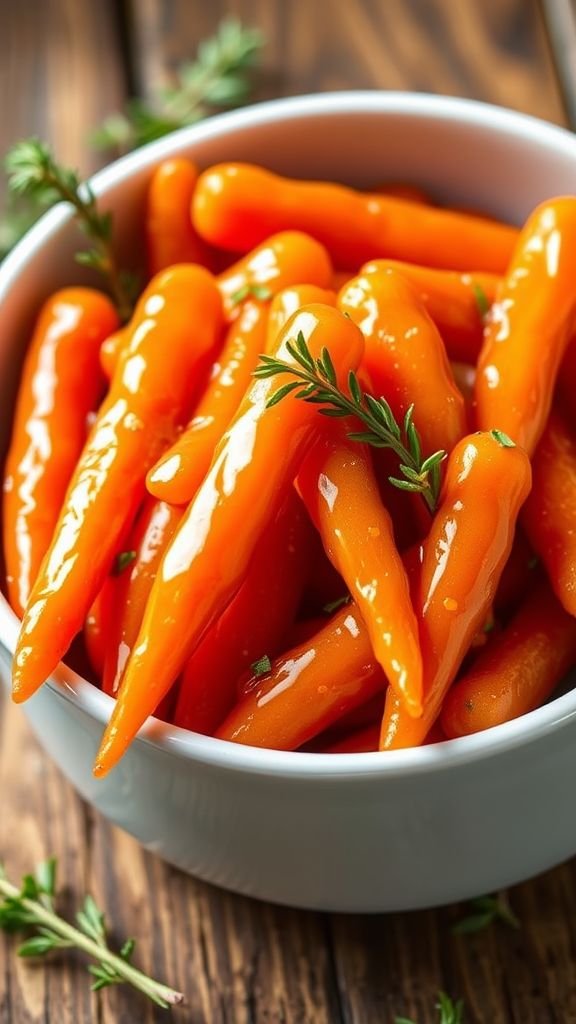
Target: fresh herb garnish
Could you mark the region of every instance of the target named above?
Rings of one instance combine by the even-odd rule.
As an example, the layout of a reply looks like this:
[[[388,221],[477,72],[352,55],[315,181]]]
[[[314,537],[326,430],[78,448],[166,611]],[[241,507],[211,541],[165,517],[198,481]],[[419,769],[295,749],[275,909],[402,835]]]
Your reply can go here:
[[[7,154],[5,161],[9,187],[12,193],[38,202],[42,207],[48,207],[59,201],[67,202],[74,208],[79,226],[94,244],[92,248],[75,254],[77,261],[98,271],[106,279],[122,319],[127,320],[131,314],[136,284],[134,277],[119,268],[112,248],[112,218],[110,213],[100,213],[96,198],[89,183],[81,180],[76,171],[63,167],[57,163],[48,145],[35,137],[18,142]]]
[[[117,554],[113,565],[112,572],[112,576],[118,576],[136,559],[137,553],[135,550],[127,550]]]
[[[237,305],[249,298],[254,298],[260,301],[267,301],[271,299],[273,294],[271,290],[264,285],[254,284],[246,284],[232,294],[230,301],[233,305]]]
[[[341,608],[349,603],[351,599],[350,594],[345,595],[335,600],[324,605],[322,611],[329,615]]]
[[[91,986],[94,991],[116,984],[128,983],[145,995],[159,1007],[168,1008],[183,1002],[182,994],[152,979],[132,965],[131,960],[136,941],[130,938],[116,954],[108,946],[104,916],[89,894],[76,915],[76,927],[57,915],[54,904],[56,887],[56,860],[53,858],[37,866],[34,874],[24,876],[20,890],[9,881],[0,864],[0,897],[4,898],[0,905],[0,929],[9,932],[34,931],[16,950],[20,957],[40,957],[56,949],[79,948],[94,960],[88,966],[88,970],[95,980]]]
[[[455,1002],[445,993],[441,991],[438,994],[438,1001],[434,1007],[439,1011],[439,1015],[437,1024],[463,1024],[464,1002],[460,999]],[[395,1017],[395,1024],[415,1024],[415,1022],[405,1017]]]
[[[407,410],[402,426],[398,424],[388,403],[383,397],[376,398],[362,391],[356,374],[351,370],[348,377],[349,394],[345,394],[340,388],[329,351],[324,347],[319,360],[313,360],[303,335],[300,331],[296,339],[287,343],[286,349],[298,365],[293,365],[271,356],[261,355],[259,364],[253,374],[258,378],[268,378],[281,374],[289,374],[296,379],[280,387],[267,402],[268,408],[273,406],[292,392],[297,399],[323,406],[318,412],[329,417],[356,416],[369,430],[362,432],[352,432],[348,434],[351,439],[377,447],[392,449],[399,458],[402,478],[390,477],[390,482],[397,488],[421,494],[431,512],[435,510],[440,488],[440,464],[446,456],[446,451],[438,451],[426,458],[422,457],[420,438],[413,420],[414,405]]]
[[[471,934],[483,930],[497,922],[503,923],[514,929],[520,929],[520,922],[510,907],[506,891],[493,895],[482,896],[470,901],[471,913],[455,924],[452,930],[454,934]]]
[[[507,434],[502,431],[495,429],[490,431],[492,437],[503,447],[515,447],[515,443]]]
[[[163,89],[149,101],[134,99],[129,103],[125,112],[111,114],[92,135],[92,143],[99,148],[114,148],[121,152],[125,152],[165,135],[174,130],[195,123],[218,109],[234,107],[246,101],[250,93],[250,73],[264,44],[264,37],[258,30],[244,27],[238,19],[228,18],[220,23],[214,36],[199,44],[195,61],[185,63],[176,69],[174,87]]]
[[[482,319],[486,316],[490,308],[490,304],[487,296],[483,288],[477,282],[472,282],[472,288],[475,298],[479,313]]]
[[[272,666],[271,661],[268,655],[264,655],[256,661],[252,663],[250,667],[255,677],[257,677],[268,674],[271,670]]]

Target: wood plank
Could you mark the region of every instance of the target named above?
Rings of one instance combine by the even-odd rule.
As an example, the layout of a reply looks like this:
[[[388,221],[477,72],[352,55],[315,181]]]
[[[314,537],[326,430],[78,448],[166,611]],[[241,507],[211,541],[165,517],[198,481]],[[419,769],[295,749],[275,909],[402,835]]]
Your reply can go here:
[[[164,84],[177,64],[194,56],[198,41],[212,33],[224,15],[237,15],[245,24],[258,26],[267,37],[261,86],[256,98],[347,88],[410,89],[465,96],[504,105],[562,123],[564,116],[536,0],[458,0],[458,4],[442,0],[369,0],[322,0],[321,5],[302,0],[221,0],[192,4],[187,0],[126,0],[132,19],[133,66],[140,91],[149,93]]]

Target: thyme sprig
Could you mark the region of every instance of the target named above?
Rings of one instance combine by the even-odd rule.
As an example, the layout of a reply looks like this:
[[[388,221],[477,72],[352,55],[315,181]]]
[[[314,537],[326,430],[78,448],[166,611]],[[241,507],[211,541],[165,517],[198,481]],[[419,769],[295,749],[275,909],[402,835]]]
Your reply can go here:
[[[237,106],[248,99],[250,91],[250,74],[264,44],[264,37],[258,30],[244,27],[237,18],[227,18],[220,23],[214,35],[199,44],[195,60],[181,64],[175,72],[173,86],[162,90],[148,101],[141,99],[132,100],[123,113],[118,112],[110,115],[92,135],[91,141],[98,148],[114,148],[121,152],[125,152],[165,135],[174,130],[197,122],[215,110]]]
[[[0,864],[0,897],[4,898],[0,905],[0,929],[9,932],[33,932],[18,948],[17,952],[20,957],[39,957],[59,949],[78,948],[93,959],[87,968],[94,979],[91,988],[96,991],[115,984],[128,983],[160,1007],[167,1009],[182,1002],[184,998],[182,994],[148,976],[132,965],[131,961],[135,945],[135,939],[128,939],[117,954],[108,947],[104,916],[90,895],[86,896],[81,908],[76,915],[76,925],[71,924],[57,914],[55,907],[56,881],[56,860],[53,858],[37,866],[34,874],[24,875],[20,890],[11,883]]]
[[[57,163],[49,146],[38,138],[30,138],[14,144],[5,159],[9,188],[14,195],[32,200],[45,208],[59,201],[67,202],[74,208],[78,225],[94,244],[91,248],[76,254],[77,261],[98,271],[107,281],[121,318],[127,321],[132,310],[136,282],[133,276],[119,268],[112,246],[112,215],[99,210],[96,198],[89,182],[83,181],[75,170],[64,167]]]
[[[520,921],[511,908],[507,892],[503,891],[493,895],[482,896],[472,900],[469,905],[471,912],[455,924],[452,929],[452,933],[462,935],[475,933],[485,929],[498,922],[502,923],[513,929],[520,929]]]
[[[463,1024],[464,1002],[460,999],[454,1002],[445,992],[441,991],[438,994],[438,1001],[435,1006],[439,1013],[438,1020],[438,1024]],[[396,1016],[395,1019],[395,1024],[416,1024],[410,1018]]]
[[[290,394],[303,401],[321,406],[318,411],[323,415],[331,417],[354,416],[364,424],[367,430],[350,432],[347,437],[376,447],[391,449],[398,457],[401,477],[389,477],[390,482],[399,489],[421,494],[431,513],[436,508],[440,487],[440,465],[447,453],[441,450],[423,458],[419,433],[413,421],[414,404],[409,407],[401,425],[397,422],[390,406],[384,397],[377,398],[363,391],[355,373],[351,370],[348,376],[348,395],[340,388],[329,350],[324,347],[318,360],[312,357],[303,335],[300,331],[295,340],[287,343],[286,350],[297,365],[272,356],[262,355],[254,374],[258,379],[270,378],[280,374],[289,374],[295,379],[281,386],[266,403],[270,408]]]

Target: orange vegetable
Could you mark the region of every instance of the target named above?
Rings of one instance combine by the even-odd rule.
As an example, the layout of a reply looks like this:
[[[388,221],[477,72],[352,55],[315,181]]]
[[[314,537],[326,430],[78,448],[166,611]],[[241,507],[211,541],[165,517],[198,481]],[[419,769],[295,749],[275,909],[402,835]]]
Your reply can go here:
[[[267,332],[266,352],[274,351],[278,335],[290,317],[303,306],[312,303],[322,303],[328,305],[336,305],[336,293],[328,288],[322,288],[314,284],[298,284],[285,288],[276,294],[270,303]]]
[[[558,407],[552,411],[533,459],[533,487],[522,513],[522,524],[531,546],[540,558],[545,568],[552,587],[559,601],[569,614],[576,615],[576,438],[563,410]]]
[[[269,408],[266,403],[277,390],[278,382],[269,378],[253,380],[232,424],[218,446],[210,469],[165,555],[150,596],[140,635],[127,665],[117,703],[96,760],[95,773],[102,776],[117,762],[146,718],[158,704],[212,623],[220,616],[240,585],[268,518],[275,512],[289,487],[304,449],[316,431],[318,418],[314,407],[291,396]],[[278,340],[277,357],[297,366],[285,345],[301,331],[314,357],[318,358],[323,348],[329,346],[342,383],[361,360],[363,345],[362,335],[352,322],[333,308],[319,304],[304,307],[289,320]]]
[[[4,472],[3,515],[4,552],[9,601],[17,614],[22,615],[44,556],[49,547],[69,481],[86,438],[88,413],[96,407],[103,383],[99,368],[100,343],[118,326],[118,317],[110,300],[95,290],[84,288],[68,288],[57,292],[46,301],[38,317],[22,373],[10,445]]]
[[[353,279],[338,296],[338,307],[356,322],[365,336],[366,346],[363,361],[376,395],[385,396],[400,423],[409,407],[415,402],[414,420],[421,438],[424,453],[428,455],[442,448],[449,452],[466,432],[466,417],[463,397],[455,385],[445,349],[438,331],[409,282],[398,271],[389,270],[362,275]]]
[[[235,702],[237,680],[252,663],[263,656],[274,656],[294,619],[308,570],[308,559],[313,533],[302,504],[291,489],[278,513],[267,526],[254,552],[241,587],[219,619],[206,634],[184,669],[174,719],[175,724],[201,733],[212,734]]]
[[[225,315],[229,321],[238,316],[243,299],[257,296],[264,290],[271,297],[287,287],[302,283],[313,284],[323,288],[329,288],[332,280],[332,265],[326,249],[311,236],[300,231],[287,230],[261,239],[252,251],[219,275],[218,283],[223,299]]]
[[[574,287],[574,252],[576,248],[576,196],[546,201],[529,217],[521,233],[508,271],[500,287],[486,328],[484,344],[479,359],[475,395],[477,423],[481,429],[490,429],[495,425],[532,454],[541,435],[550,410],[557,373],[576,321],[576,291]]]
[[[512,253],[518,231],[505,225],[388,196],[361,193],[341,185],[315,181],[298,181],[284,178],[253,165],[228,163],[212,167],[199,176],[193,203],[193,222],[199,233],[211,243],[231,251],[245,251],[275,232],[290,229],[306,231],[325,245],[339,268],[355,268],[371,258],[386,257],[448,269],[466,270],[473,252],[476,269],[499,273],[504,272]]]
[[[111,620],[112,579],[107,577],[102,588],[96,597],[88,613],[84,626],[84,641],[89,661],[100,682],[103,676],[105,663],[107,638]]]
[[[129,325],[125,325],[112,333],[103,341],[100,347],[100,366],[103,374],[107,381],[111,380],[113,376],[121,349],[129,335]]]
[[[183,265],[157,275],[141,297],[130,326],[130,341],[123,351],[106,399],[101,407],[70,482],[54,534],[27,607],[14,659],[13,678],[13,698],[19,702],[30,696],[49,676],[82,626],[87,613],[101,587],[131,523],[144,492],[145,474],[181,421],[198,368],[214,349],[221,327],[221,299],[211,274],[199,267]]]
[[[357,730],[335,741],[321,750],[320,753],[331,754],[373,752],[378,750],[380,723],[373,723]]]
[[[418,624],[411,604],[407,577],[395,544],[390,517],[381,501],[368,449],[346,437],[346,428],[332,423],[333,429],[324,433],[311,449],[298,473],[298,488],[310,515],[319,531],[327,554],[353,596],[368,630],[373,651],[389,682],[402,700],[410,714],[420,715],[422,695],[422,661],[418,640]]]
[[[316,635],[275,660],[266,675],[252,677],[245,687],[245,695],[236,705],[216,732],[216,737],[247,745],[293,751],[331,725],[353,708],[360,706],[385,687],[385,680],[373,654],[364,624],[353,603],[338,611]]]
[[[418,719],[410,717],[394,693],[388,690],[381,732],[381,750],[421,745],[439,713],[445,696],[472,641],[492,604],[500,576],[511,549],[518,512],[529,491],[531,479],[530,463],[524,451],[512,445],[497,432],[471,434],[458,443],[449,459],[441,503],[424,544],[420,577],[414,588],[415,605],[420,623],[420,638],[424,669],[424,714]]]
[[[409,281],[441,334],[450,359],[474,364],[482,347],[484,320],[485,316],[495,299],[496,291],[501,279],[498,275],[471,271],[458,272],[438,269],[392,260],[374,260],[362,266],[361,275],[394,269]]]
[[[161,560],[182,516],[182,510],[168,504],[149,498],[144,504],[125,543],[125,550],[117,556],[109,586],[111,608],[106,637],[105,662],[102,688],[107,694],[116,695],[124,666],[137,638],[141,625],[147,600]]]
[[[539,562],[521,529],[517,529],[515,536],[511,553],[504,567],[495,597],[494,606],[494,613],[497,618],[507,619],[515,611],[527,592],[540,577]],[[531,496],[531,491],[521,513],[521,521],[525,513],[526,506]],[[533,487],[535,468],[533,462]]]
[[[199,172],[197,166],[189,159],[182,157],[174,157],[161,162],[155,170],[150,180],[146,197],[145,226],[148,266],[150,277],[178,263],[199,263],[212,269],[212,258],[207,246],[194,229],[191,218],[191,205]]]
[[[541,583],[525,600],[508,626],[496,636],[477,658],[469,672],[458,681],[447,696],[441,719],[443,730],[448,738],[472,734],[512,720],[536,708],[548,698],[576,659],[576,620],[565,612],[546,583]]]
[[[209,467],[218,441],[230,423],[250,382],[260,354],[265,350],[268,327],[268,306],[249,295],[238,305],[237,316],[230,326],[223,349],[213,369],[211,378],[188,426],[150,471],[147,478],[148,491],[158,498],[176,504],[186,504],[192,500]],[[264,287],[273,295],[291,281],[298,280],[300,273],[305,272],[311,280],[324,280],[329,273],[329,264],[319,245],[307,236],[297,233],[287,233],[277,236],[218,279],[225,299],[240,280]],[[331,300],[333,293],[311,284],[287,291],[293,303],[299,295],[305,298],[291,312],[308,302]],[[274,314],[279,329],[288,317],[281,318],[281,311],[287,306],[280,304]]]

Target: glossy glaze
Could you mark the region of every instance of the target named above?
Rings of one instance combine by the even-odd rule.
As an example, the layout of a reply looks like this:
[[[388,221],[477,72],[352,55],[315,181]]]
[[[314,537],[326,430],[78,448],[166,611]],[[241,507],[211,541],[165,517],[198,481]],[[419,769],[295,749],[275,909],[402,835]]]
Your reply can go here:
[[[314,532],[302,503],[291,488],[278,513],[266,527],[250,561],[244,580],[236,595],[193,653],[184,670],[174,717],[175,724],[211,736],[235,702],[238,679],[249,669],[251,664],[265,655],[271,658],[288,646],[286,642],[296,614],[309,569]]]
[[[303,281],[328,289],[332,278],[332,266],[326,249],[311,236],[300,231],[289,230],[275,234],[271,232],[264,238],[260,238],[254,249],[219,275],[218,282],[223,298],[226,319],[232,320],[239,314],[241,307],[235,297],[245,289],[255,287],[265,288],[273,296],[285,288]],[[244,251],[252,247],[242,245],[238,251]]]
[[[134,560],[123,570],[113,575],[110,581],[110,593],[111,609],[106,644],[105,661],[102,682],[103,691],[115,696],[124,667],[138,635],[148,596],[164,553],[182,517],[182,511],[178,508],[149,497],[144,503],[135,523],[125,542],[125,551],[135,553]]]
[[[490,306],[494,300],[497,287],[501,280],[498,275],[471,271],[461,272],[441,270],[393,260],[374,260],[361,267],[361,275],[392,269],[403,275],[414,288],[440,333],[450,359],[475,364],[483,342],[484,304]],[[469,259],[475,258],[472,252]]]
[[[475,393],[476,421],[479,428],[485,430],[496,428],[504,431],[532,454],[541,435],[551,406],[554,387],[560,363],[570,340],[576,317],[576,292],[574,288],[574,253],[576,249],[576,197],[567,197],[542,203],[529,217],[519,237],[511,264],[497,293],[497,300],[492,308],[478,364]]]
[[[217,444],[233,418],[252,379],[252,373],[265,346],[268,313],[266,304],[251,300],[243,303],[238,316],[229,327],[223,347],[212,369],[211,378],[203,393],[192,419],[174,443],[150,470],[147,476],[147,489],[157,498],[179,505],[186,505],[193,499],[209,468]]]
[[[384,395],[400,423],[410,406],[415,403],[414,420],[421,439],[423,452],[429,455],[441,449],[449,452],[466,432],[466,417],[463,397],[455,384],[441,336],[411,284],[396,270],[375,270],[350,281],[338,295],[338,306],[362,329],[366,344],[363,362],[376,395]]]
[[[15,700],[25,700],[39,687],[58,663],[81,626],[107,574],[144,493],[144,475],[173,433],[186,408],[195,374],[216,345],[221,323],[221,299],[212,276],[202,268],[184,265],[157,276],[140,298],[131,326],[129,340],[122,353],[107,396],[98,413],[75,470],[41,572],[31,594],[22,627],[14,663],[13,686]]]
[[[285,178],[253,165],[227,163],[210,168],[199,177],[193,204],[193,221],[200,234],[213,244],[234,251],[243,251],[256,245],[275,232],[290,228],[306,231],[325,245],[338,268],[356,270],[363,262],[379,257],[393,258],[442,268],[467,270],[472,252],[476,269],[499,273],[505,270],[512,252],[516,236],[515,230],[505,225],[388,196],[361,193],[341,185],[318,181],[299,181]]]
[[[311,284],[297,284],[292,287],[285,288],[276,295],[270,302],[266,343],[266,352],[270,352],[275,348],[278,335],[289,318],[303,306],[312,303],[321,303],[329,305],[336,305],[336,293],[332,289],[324,288]]]
[[[86,437],[88,415],[96,406],[104,384],[98,367],[100,343],[118,326],[118,317],[109,299],[93,289],[68,288],[56,292],[44,305],[38,317],[22,374],[10,445],[4,472],[3,495],[3,531],[7,586],[11,604],[21,617],[43,558],[48,549],[68,484]]]
[[[373,653],[367,631],[356,607],[352,604],[339,610],[320,631],[273,662],[271,672],[263,677],[254,677],[245,684],[243,696],[217,731],[217,737],[245,745],[282,750],[294,750],[331,725],[348,711],[363,704],[385,687],[385,679]]]
[[[115,763],[146,718],[161,700],[210,625],[218,618],[241,583],[251,557],[266,524],[290,486],[302,451],[315,429],[317,414],[314,407],[291,397],[269,409],[266,402],[283,382],[281,377],[253,380],[235,419],[217,447],[212,466],[166,552],[150,596],[141,632],[126,668],[120,696],[104,738],[96,769],[100,775]],[[318,304],[304,307],[289,321],[278,339],[277,357],[297,365],[285,346],[300,330],[316,359],[328,344],[342,381],[360,360],[363,348],[362,334],[350,320],[332,308]],[[270,452],[278,453],[271,461]]]
[[[475,733],[505,723],[534,709],[547,700],[576,659],[576,619],[562,608],[547,582],[543,581],[530,592],[509,624],[491,640],[475,661],[472,667],[450,690],[442,711],[441,722],[444,733],[448,739]]]
[[[410,718],[390,690],[387,694],[380,745],[385,750],[421,744],[435,720],[443,699],[475,634],[481,625],[493,601],[500,576],[511,550],[518,513],[530,489],[531,473],[529,460],[521,448],[502,445],[491,433],[476,433],[461,440],[449,458],[442,499],[423,547],[422,567],[415,591],[415,600],[419,615],[421,648],[425,668],[424,683],[424,714],[418,719]]]
[[[348,439],[346,428],[333,422],[314,445],[299,470],[297,484],[308,511],[319,531],[325,551],[354,598],[368,631],[374,654],[388,680],[412,714],[420,715],[422,695],[422,659],[419,648],[417,620],[411,603],[407,576],[395,545],[391,520],[382,502],[370,455],[366,447]]]

